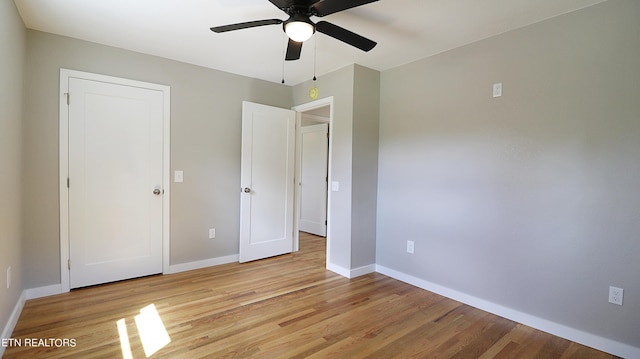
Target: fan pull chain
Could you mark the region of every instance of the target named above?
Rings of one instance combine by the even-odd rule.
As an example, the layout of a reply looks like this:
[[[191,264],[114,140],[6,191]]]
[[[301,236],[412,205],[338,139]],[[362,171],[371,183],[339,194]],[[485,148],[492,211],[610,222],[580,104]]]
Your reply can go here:
[[[316,72],[317,54],[317,35],[315,35],[314,38],[314,58],[313,77],[313,81],[316,81]]]
[[[283,59],[282,72],[282,78],[281,83],[284,84],[285,84],[284,73],[284,61]]]
[[[283,41],[282,61],[282,78],[281,83],[284,84],[285,84],[285,77],[284,79],[285,73],[285,64],[286,48]],[[285,38],[289,38],[286,35],[285,33]]]

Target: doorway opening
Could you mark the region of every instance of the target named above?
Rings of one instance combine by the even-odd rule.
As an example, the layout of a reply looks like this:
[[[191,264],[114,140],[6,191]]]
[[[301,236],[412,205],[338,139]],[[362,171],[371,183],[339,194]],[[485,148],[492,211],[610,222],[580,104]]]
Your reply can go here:
[[[326,238],[326,261],[330,264],[329,252],[331,233],[330,212],[331,194],[330,190],[331,176],[331,150],[332,110],[333,98],[331,97],[302,105],[293,108],[297,113],[296,178],[296,231],[294,241],[294,251],[298,251],[300,247],[300,240],[322,237]]]

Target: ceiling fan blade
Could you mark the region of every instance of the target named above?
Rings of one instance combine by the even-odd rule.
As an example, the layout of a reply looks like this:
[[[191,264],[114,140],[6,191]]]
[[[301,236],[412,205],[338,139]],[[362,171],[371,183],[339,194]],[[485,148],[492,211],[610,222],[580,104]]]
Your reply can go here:
[[[283,20],[277,19],[268,19],[266,20],[262,20],[246,22],[227,25],[214,27],[211,27],[210,30],[214,32],[219,33],[230,31],[261,26],[279,24],[283,23]]]
[[[370,3],[374,2],[379,0],[324,0],[318,2],[312,6],[312,10],[315,10],[314,15],[321,17],[338,12]]]
[[[302,47],[303,42],[297,42],[290,39],[289,38],[285,59],[287,61],[297,60],[300,58]]]
[[[292,0],[269,0],[270,2],[280,9],[284,11],[285,11],[285,9],[290,7],[293,6],[294,1]]]
[[[320,32],[358,48],[366,52],[374,48],[377,44],[377,43],[360,35],[359,35],[341,27],[325,21],[321,21],[316,24],[316,30]]]

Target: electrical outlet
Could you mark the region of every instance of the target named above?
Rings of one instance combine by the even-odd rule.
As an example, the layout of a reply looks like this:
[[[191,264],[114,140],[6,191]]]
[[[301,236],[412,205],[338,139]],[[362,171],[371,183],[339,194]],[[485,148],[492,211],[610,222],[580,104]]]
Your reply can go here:
[[[609,288],[609,303],[617,304],[618,305],[622,305],[623,303],[623,290],[624,289],[611,286]]]
[[[413,254],[414,252],[414,241],[408,240],[407,241],[407,253]]]
[[[210,228],[209,231],[209,239],[214,239],[216,235],[215,228]]]
[[[11,285],[11,267],[8,267],[7,270],[7,278],[6,276],[7,289],[9,289]]]

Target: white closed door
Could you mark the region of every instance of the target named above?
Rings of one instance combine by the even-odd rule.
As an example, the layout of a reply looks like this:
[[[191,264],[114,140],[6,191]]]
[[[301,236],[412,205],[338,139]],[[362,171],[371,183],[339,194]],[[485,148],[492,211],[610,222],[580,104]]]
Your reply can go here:
[[[314,234],[320,236],[326,236],[327,202],[327,172],[328,150],[328,124],[319,124],[315,125],[302,127],[301,134],[301,180],[300,211],[299,230]]]
[[[163,95],[161,91],[85,79],[69,78],[70,103],[69,108],[69,244],[70,287],[75,288],[153,274],[162,272],[162,230],[163,116]]]
[[[295,111],[248,102],[243,102],[242,115],[241,190],[240,240],[239,245],[239,262],[245,262],[292,252],[293,247],[294,168],[295,146]]]

